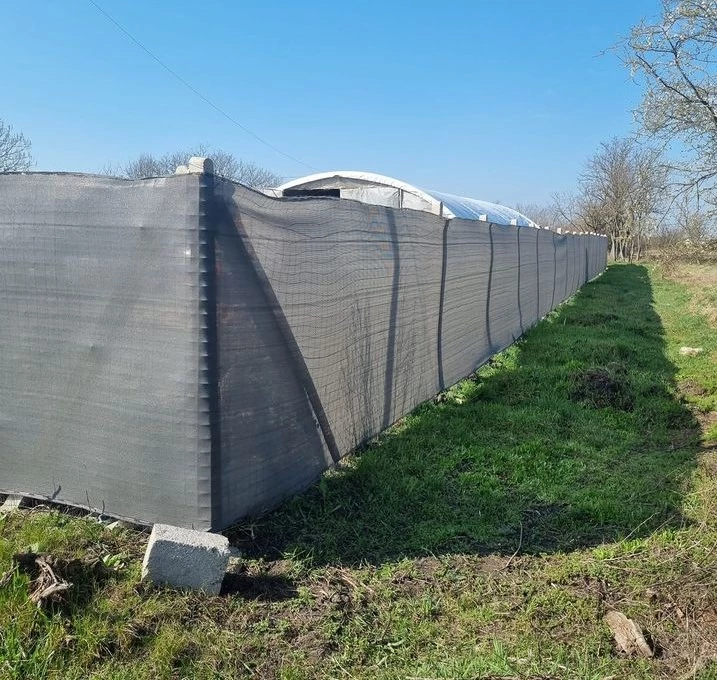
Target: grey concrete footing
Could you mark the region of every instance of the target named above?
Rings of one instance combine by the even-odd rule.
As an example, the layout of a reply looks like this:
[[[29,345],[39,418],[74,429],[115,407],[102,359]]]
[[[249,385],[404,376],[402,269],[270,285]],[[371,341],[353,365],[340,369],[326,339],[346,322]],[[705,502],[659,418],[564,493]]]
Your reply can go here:
[[[6,498],[2,505],[0,505],[0,513],[5,513],[12,512],[19,509],[24,497],[21,495],[13,494],[9,494]]]
[[[154,583],[195,590],[202,590],[210,594],[219,594],[230,556],[228,539],[221,535],[181,528],[169,525],[155,524],[152,530],[142,566],[142,579],[148,579]]]
[[[214,165],[211,159],[203,157],[191,157],[186,165],[181,165],[176,168],[175,174],[214,174]]]

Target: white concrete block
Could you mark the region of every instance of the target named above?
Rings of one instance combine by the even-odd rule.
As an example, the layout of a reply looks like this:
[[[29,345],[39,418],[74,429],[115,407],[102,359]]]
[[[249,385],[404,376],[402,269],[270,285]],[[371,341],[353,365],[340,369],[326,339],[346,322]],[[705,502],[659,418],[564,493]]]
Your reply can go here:
[[[200,157],[191,157],[187,164],[188,173],[193,174],[198,174],[202,173],[209,174],[214,174],[214,166],[213,162],[210,158]]]
[[[186,165],[178,165],[174,174],[180,175],[187,174],[214,174],[214,166],[213,162],[210,158],[200,157],[191,157]]]
[[[23,499],[22,495],[9,494],[4,502],[0,507],[0,512],[5,513],[13,512],[19,509]]]
[[[148,579],[157,584],[164,584],[179,588],[202,590],[211,594],[218,594],[226,571],[230,554],[228,539],[221,535],[181,528],[169,525],[155,524],[153,528],[142,565],[142,579]]]

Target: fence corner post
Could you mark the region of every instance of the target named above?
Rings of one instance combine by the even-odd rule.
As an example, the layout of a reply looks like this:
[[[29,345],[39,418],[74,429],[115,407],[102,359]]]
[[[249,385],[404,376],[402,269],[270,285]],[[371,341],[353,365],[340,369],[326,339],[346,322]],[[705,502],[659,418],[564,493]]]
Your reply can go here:
[[[214,175],[214,164],[211,158],[201,157],[191,157],[186,165],[179,165],[176,169],[174,174],[203,174]]]

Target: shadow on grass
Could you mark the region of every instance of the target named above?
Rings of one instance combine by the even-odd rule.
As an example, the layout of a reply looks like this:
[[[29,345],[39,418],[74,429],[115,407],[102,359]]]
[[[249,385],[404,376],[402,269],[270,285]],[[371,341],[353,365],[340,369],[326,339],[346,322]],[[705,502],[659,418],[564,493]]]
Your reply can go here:
[[[460,553],[511,554],[519,547],[525,553],[565,551],[631,536],[644,536],[661,526],[681,524],[681,484],[695,464],[698,426],[673,389],[675,369],[665,356],[664,330],[653,306],[652,290],[646,268],[635,265],[614,266],[475,375],[418,409],[372,445],[323,478],[314,487],[253,524],[236,527],[229,537],[252,557],[274,559],[288,554],[320,564],[380,563],[406,557]]]
[[[280,602],[285,600],[292,599],[298,595],[298,591],[293,581],[285,576],[265,574],[254,575],[245,573],[227,573],[224,578],[221,591],[222,595],[241,595],[244,599],[248,599],[269,602]]]

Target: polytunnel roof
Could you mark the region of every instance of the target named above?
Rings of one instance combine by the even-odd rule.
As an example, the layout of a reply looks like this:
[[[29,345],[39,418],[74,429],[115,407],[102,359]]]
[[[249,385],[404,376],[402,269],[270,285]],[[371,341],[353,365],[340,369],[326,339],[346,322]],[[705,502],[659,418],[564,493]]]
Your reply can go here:
[[[445,208],[449,209],[456,217],[471,220],[483,220],[498,224],[537,227],[537,223],[521,213],[509,207],[477,199],[468,198],[430,190],[428,192],[432,197],[442,202]]]
[[[356,180],[369,186],[387,186],[402,190],[421,198],[431,205],[435,214],[441,214],[448,218],[456,218],[486,221],[498,224],[537,227],[537,223],[521,213],[509,207],[481,200],[430,190],[425,190],[395,178],[375,173],[356,171],[333,171],[314,174],[294,179],[279,186],[277,190],[295,189],[311,183],[334,179],[339,183],[342,178]]]

